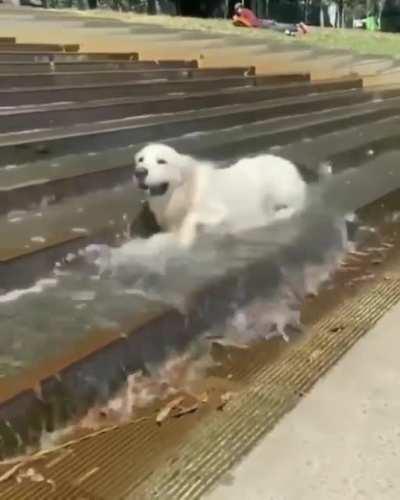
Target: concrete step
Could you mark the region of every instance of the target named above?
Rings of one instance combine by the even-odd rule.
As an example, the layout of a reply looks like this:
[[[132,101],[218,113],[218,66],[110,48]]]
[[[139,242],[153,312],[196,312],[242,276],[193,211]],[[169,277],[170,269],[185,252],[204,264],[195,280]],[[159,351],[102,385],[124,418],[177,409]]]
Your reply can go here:
[[[382,85],[398,85],[400,81],[400,67],[397,61],[395,65],[388,69],[377,73],[373,75],[367,75],[365,78],[365,84],[369,86]]]
[[[8,45],[15,44],[16,42],[16,38],[14,37],[0,37],[0,44],[3,45]]]
[[[107,84],[127,82],[132,82],[144,80],[157,80],[161,81],[168,80],[175,80],[191,78],[195,79],[215,77],[247,76],[254,75],[254,67],[232,67],[228,68],[205,68],[199,69],[185,68],[181,69],[177,68],[151,69],[146,70],[142,68],[138,70],[101,71],[53,73],[49,74],[36,74],[34,73],[21,75],[17,74],[0,74],[0,88],[9,89],[13,88],[38,87],[49,87],[49,92],[51,87],[63,87],[80,85],[101,84]]]
[[[172,139],[165,141],[182,151],[209,158],[213,160],[234,161],[243,155],[270,150],[293,161],[302,167],[303,175],[309,180],[316,179],[315,173],[321,162],[328,159],[333,164],[335,172],[356,166],[372,156],[391,150],[395,150],[399,135],[394,127],[398,125],[399,118],[395,117],[359,126],[362,133],[361,136],[352,125],[345,124],[346,132],[340,142],[335,141],[338,132],[331,132],[319,137],[317,132],[311,129],[309,141],[299,140],[286,147],[281,146],[294,130],[288,128],[279,135],[264,131],[270,127],[268,121],[259,122],[259,126],[248,125],[245,133],[242,129],[222,129],[218,131],[218,141],[215,140],[215,132],[203,132],[201,145],[197,145],[193,138]],[[51,205],[68,197],[80,195],[98,189],[106,189],[131,180],[133,152],[131,147],[109,150],[104,153],[75,155],[58,158],[52,161],[33,162],[13,169],[6,168],[0,170],[0,213],[5,213],[15,210],[25,210],[40,206],[42,200],[50,200]],[[321,98],[320,105],[329,104]],[[335,121],[330,125],[335,131]]]
[[[277,99],[285,96],[290,97],[294,95],[301,96],[316,92],[334,91],[334,86],[325,83],[321,85],[311,84],[307,81],[308,75],[288,75],[269,78],[270,86],[244,87],[232,89],[222,89],[217,92],[213,91],[158,97],[145,97],[141,98],[129,97],[115,98],[107,100],[94,100],[83,103],[55,103],[26,106],[18,106],[13,109],[0,109],[0,116],[7,116],[7,120],[0,122],[0,132],[7,133],[12,131],[49,128],[74,124],[118,119],[147,114],[155,114],[214,107],[230,104],[248,103],[270,99]],[[299,83],[288,83],[297,79]]]
[[[102,61],[106,60],[117,61],[130,61],[137,60],[138,56],[137,52],[81,52],[73,53],[75,52],[31,51],[26,52],[0,51],[0,62],[57,62],[94,61]]]
[[[243,123],[250,123],[256,118],[262,120],[272,116],[274,105],[273,101],[267,101],[262,107],[258,104],[248,104],[232,107],[231,105],[214,109],[188,112],[174,113],[160,117],[135,117],[101,123],[97,123],[95,127],[91,124],[78,124],[60,129],[32,131],[27,133],[0,134],[0,165],[17,164],[23,161],[30,161],[44,154],[51,158],[73,152],[77,153],[85,151],[90,152],[131,144],[134,134],[137,142],[148,141],[158,134],[166,138],[181,134],[198,132],[212,128],[217,128],[223,124],[227,126],[234,126]],[[337,82],[324,83],[320,84],[320,91],[327,91],[331,89],[355,89],[360,87],[360,80],[350,79]],[[198,84],[205,82],[204,89],[211,88],[215,89],[216,83],[220,84],[220,89],[225,88],[225,83],[230,79],[192,81],[189,85],[197,84],[192,88],[201,89]],[[271,97],[295,95],[297,90],[296,84],[287,87],[272,89]],[[276,107],[274,117],[280,116],[289,109],[284,105]],[[247,77],[246,81],[262,84],[262,77]],[[144,88],[145,95],[150,95],[148,82]],[[166,82],[164,86],[173,83],[176,90],[177,82]],[[159,85],[154,87],[154,93],[160,90]],[[183,83],[184,88],[188,90],[188,83]],[[313,85],[312,89],[316,91],[318,87]],[[111,91],[116,88],[110,87]]]
[[[18,88],[0,89],[0,107],[3,107],[40,104],[56,102],[86,102],[91,100],[108,99],[118,97],[161,95],[174,93],[199,92],[214,89],[241,87],[247,85],[251,86],[267,84],[275,78],[264,74],[264,76],[243,76],[209,77],[198,79],[189,78],[172,80],[163,79],[159,81],[153,80],[145,81],[110,83],[98,83],[75,85]]]
[[[36,53],[45,52],[64,52],[73,53],[78,52],[80,48],[78,44],[65,44],[67,45],[57,44],[21,43],[14,43],[16,42],[10,44],[0,43],[0,54],[3,52],[9,53],[10,52],[23,52],[21,53],[30,52]]]
[[[6,167],[0,170],[1,195],[0,200],[0,212],[6,212],[15,209],[26,209],[40,202],[43,197],[53,198],[53,202],[67,196],[75,195],[95,189],[110,187],[130,179],[132,155],[129,146],[122,155],[114,149],[110,152],[83,154],[79,157],[75,156],[62,161],[58,158],[12,168]],[[370,103],[371,97],[367,94],[361,94],[355,97],[354,92],[338,93],[315,95],[276,100],[271,105],[267,107],[269,119],[273,119],[279,116],[294,116],[306,112],[310,113],[317,112],[322,109],[334,109],[358,102]],[[268,129],[268,119],[260,123],[260,127],[249,125],[246,133],[236,127],[232,130],[219,130],[219,144],[210,145],[214,132],[202,132],[202,142],[208,146],[201,152],[216,155],[222,155],[226,158],[232,157],[232,152],[239,148],[242,152],[250,151],[252,147],[256,150],[267,146],[270,142],[268,135],[261,125]],[[264,108],[267,103],[260,101],[259,107]]]
[[[130,180],[132,174],[131,163],[135,149],[108,152],[108,157],[116,162],[113,167],[120,176],[120,183],[127,182],[126,187],[110,189],[113,183],[106,183],[108,190],[60,201],[69,193],[80,193],[76,186],[80,184],[77,157],[64,158],[57,168],[71,179],[69,185],[76,191],[69,191],[66,176],[56,205],[38,209],[31,214],[12,213],[2,218],[3,230],[8,236],[2,247],[0,258],[2,265],[1,281],[3,288],[12,288],[37,279],[59,259],[71,250],[76,250],[91,241],[113,241],[117,233],[121,236],[121,226],[111,224],[108,216],[99,216],[100,204],[105,212],[108,206],[112,206],[115,214],[127,224],[132,220],[142,231],[140,205],[142,193],[136,191]],[[371,109],[359,112],[357,106],[348,106],[344,109],[333,110],[326,116],[310,113],[303,118],[300,126],[291,119],[282,119],[260,127],[260,123],[247,128],[246,135],[243,130],[221,129],[217,139],[215,132],[210,132],[200,144],[195,138],[177,138],[168,142],[182,151],[217,159],[241,156],[247,152],[265,151],[269,147],[296,141],[293,145],[284,148],[285,156],[295,155],[295,150],[304,148],[304,141],[299,141],[299,135],[307,140],[307,144],[315,144],[315,160],[325,160],[346,153],[351,156],[352,143],[349,139],[341,149],[338,145],[342,139],[356,136],[355,127],[364,123],[369,135],[363,143],[360,139],[355,145],[358,150],[369,147],[369,142],[377,131],[389,128],[398,123],[399,118],[384,122],[379,114],[371,115]],[[98,166],[107,157],[93,157],[85,165],[87,174],[98,175],[92,179],[98,190],[102,187],[100,177],[102,173]],[[31,185],[11,187],[13,200],[35,187],[35,181]],[[335,165],[334,170],[338,173],[353,165]],[[82,210],[88,214],[93,214],[93,223],[91,218],[81,219]],[[51,191],[57,197],[56,178]],[[126,203],[130,198],[132,211],[127,209]],[[315,163],[311,162],[308,168],[309,173],[313,170]],[[39,173],[42,167],[38,164],[34,168]],[[363,162],[371,157],[366,153]],[[113,169],[108,164],[108,174]],[[331,140],[334,133],[336,140]]]
[[[167,68],[171,69],[186,68],[197,68],[198,64],[196,60],[140,60],[134,61],[99,61],[53,62],[0,62],[0,75],[5,74],[27,74],[31,73],[42,74],[54,73],[87,72],[116,71],[135,71],[143,69],[156,69]]]

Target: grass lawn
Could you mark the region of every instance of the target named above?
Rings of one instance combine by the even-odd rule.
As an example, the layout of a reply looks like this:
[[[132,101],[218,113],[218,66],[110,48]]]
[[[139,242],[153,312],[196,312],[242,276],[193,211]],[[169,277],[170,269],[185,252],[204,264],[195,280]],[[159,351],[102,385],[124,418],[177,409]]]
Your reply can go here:
[[[350,49],[360,54],[379,55],[385,55],[399,58],[400,52],[400,34],[394,34],[348,29],[321,29],[317,27],[311,27],[311,34],[294,38],[265,30],[241,28],[234,27],[231,22],[227,20],[174,17],[162,15],[150,16],[141,14],[125,13],[103,10],[96,11],[78,11],[80,15],[90,17],[118,19],[126,22],[137,23],[159,24],[171,28],[200,30],[225,34],[232,36],[243,36],[260,39],[279,40],[287,44],[298,43],[300,38],[302,43],[322,47],[328,49]]]

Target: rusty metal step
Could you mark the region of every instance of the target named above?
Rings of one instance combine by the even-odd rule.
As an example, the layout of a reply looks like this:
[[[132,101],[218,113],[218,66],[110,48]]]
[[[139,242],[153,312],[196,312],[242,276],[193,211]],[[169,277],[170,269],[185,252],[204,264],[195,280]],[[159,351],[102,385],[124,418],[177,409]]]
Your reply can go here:
[[[0,219],[0,225],[3,229],[8,231],[8,239],[2,243],[0,253],[0,265],[1,289],[7,289],[23,287],[49,272],[57,261],[65,257],[68,252],[72,252],[93,241],[108,241],[115,244],[129,228],[130,221],[135,221],[140,215],[142,208],[142,195],[131,184],[125,187],[86,194],[84,198],[76,197],[54,206],[50,209],[42,208],[27,213],[13,212],[8,217]],[[12,272],[16,273],[13,278]]]
[[[56,62],[92,61],[133,61],[138,59],[138,52],[75,52],[60,52],[44,51],[38,52],[32,51],[28,52],[8,51],[0,51],[0,62],[47,62],[51,61]]]
[[[144,81],[113,83],[105,83],[70,86],[38,87],[0,90],[0,106],[18,106],[70,101],[81,102],[100,99],[109,99],[117,97],[161,95],[171,93],[197,92],[234,87],[265,85],[277,81],[285,81],[285,77],[267,76],[245,76],[209,77],[187,81],[176,80],[162,81]],[[342,82],[342,88],[357,87],[361,87],[361,80],[357,79]]]
[[[43,197],[51,198],[54,202],[65,197],[84,193],[96,189],[104,189],[129,180],[131,173],[131,163],[133,154],[129,148],[125,150],[113,150],[100,154],[73,156],[23,165],[18,168],[9,168],[0,169],[0,214],[15,209],[26,209],[39,204]],[[256,125],[250,124],[245,132],[241,129],[219,129],[217,141],[214,131],[203,133],[201,144],[194,140],[180,138],[167,141],[182,151],[215,159],[233,160],[237,156],[266,149],[272,145],[276,145],[277,135],[273,134],[272,141],[267,120]],[[365,135],[361,137],[346,131],[342,141],[329,144],[329,139],[325,139],[324,147],[319,147],[319,140],[323,143],[323,138],[314,138],[312,147],[307,143],[301,141],[278,152],[298,163],[306,164],[310,174],[315,170],[322,158],[326,159],[334,145],[338,153],[343,152],[342,156],[352,157],[352,144],[359,144],[358,149],[362,159],[362,150],[366,158],[365,148],[370,149],[371,137],[375,136],[374,145],[382,150],[395,146],[397,133],[393,134],[393,127],[399,121],[395,118],[385,123],[375,125],[373,121],[364,126]],[[291,115],[290,106],[296,107],[296,113],[301,112],[301,105],[311,113],[315,109],[330,109],[345,105],[349,100],[353,105],[357,102],[368,102],[371,97],[368,92],[357,97],[352,92],[345,94],[312,96],[281,101]],[[279,103],[274,102],[275,108],[270,109],[272,118]],[[387,138],[382,145],[379,141],[382,135]],[[277,142],[284,140],[285,131]],[[339,164],[338,168],[344,168],[340,161],[334,161]],[[299,148],[303,153],[295,155]],[[308,126],[306,121],[303,126]]]
[[[0,116],[7,116],[7,120],[0,121],[0,133],[7,133],[22,130],[53,128],[81,123],[100,122],[149,114],[153,115],[166,113],[249,103],[266,100],[271,100],[276,103],[292,103],[296,98],[300,102],[303,96],[309,95],[310,101],[320,98],[329,92],[333,99],[340,103],[339,91],[344,93],[342,98],[346,99],[346,95],[350,95],[349,91],[332,90],[332,86],[325,84],[300,84],[296,86],[292,84],[276,87],[268,86],[246,87],[231,89],[222,89],[218,91],[198,93],[190,93],[182,95],[172,96],[134,98],[116,98],[104,101],[92,101],[82,104],[75,103],[38,105],[34,106],[20,106],[12,110],[0,110]],[[351,91],[356,102],[364,99],[368,101],[371,94],[367,91],[362,94]],[[386,91],[380,94],[384,96],[390,92]],[[281,99],[286,94],[286,101]],[[394,97],[396,91],[391,91]],[[299,97],[290,97],[294,94]]]
[[[174,80],[192,78],[196,79],[201,78],[211,78],[245,76],[250,76],[255,74],[255,67],[232,67],[230,68],[209,68],[193,69],[189,68],[179,69],[143,69],[128,71],[129,70],[86,72],[72,72],[45,74],[26,74],[22,75],[4,74],[0,74],[0,88],[19,88],[48,87],[50,92],[52,87],[99,84],[108,84],[126,82],[132,82],[144,80]],[[298,74],[278,77],[270,77],[271,82],[304,81],[309,79],[309,75]]]
[[[339,172],[348,168],[357,167],[370,158],[391,150],[399,150],[400,136],[398,127],[400,123],[400,117],[385,119],[348,129],[342,135],[335,132],[320,137],[316,140],[306,142],[300,141],[283,147],[273,148],[275,153],[301,164],[307,164],[311,169],[315,168],[324,161],[328,160],[332,167],[334,172]],[[327,157],[326,151],[330,151]]]
[[[234,107],[228,106],[213,109],[178,113],[157,117],[136,117],[111,122],[97,123],[95,127],[91,124],[80,124],[60,129],[37,131],[33,131],[26,134],[1,134],[0,139],[0,165],[14,164],[33,160],[44,154],[51,157],[86,151],[94,152],[112,147],[116,147],[131,144],[135,132],[135,142],[139,142],[151,140],[157,136],[164,139],[186,133],[191,133],[238,125],[258,120],[283,116],[289,112],[296,114],[296,109],[284,104],[276,106],[273,115],[274,101],[266,101],[263,106],[256,104],[239,105]],[[349,80],[334,88],[358,88],[358,81]],[[388,106],[385,99],[383,103],[370,102],[370,106],[378,108]],[[382,110],[378,113],[396,113],[396,101],[391,99],[392,108],[390,112]],[[297,88],[293,86],[289,91],[295,93]],[[208,80],[199,80],[193,83],[197,84]],[[222,78],[216,81],[222,85]],[[329,89],[329,85],[321,88]]]
[[[16,38],[12,37],[0,37],[0,44],[3,45],[11,45],[16,43]]]
[[[6,73],[17,74],[38,73],[42,74],[53,73],[87,72],[91,71],[95,72],[104,71],[134,71],[142,69],[154,69],[167,68],[171,69],[182,68],[198,68],[197,60],[157,60],[111,61],[98,61],[55,62],[0,62],[0,75]]]
[[[79,51],[80,46],[77,44],[68,44],[64,45],[58,44],[22,43],[16,43],[15,42],[8,44],[4,43],[0,43],[0,54],[3,52],[9,53],[12,52],[18,52],[22,53],[31,52],[35,53],[48,52],[63,52],[74,53]]]
[[[110,188],[117,183],[129,182],[121,191],[93,193],[82,198],[73,198],[43,210],[37,205],[38,217],[33,214],[10,215],[1,219],[2,234],[9,234],[0,255],[2,266],[1,283],[4,288],[13,288],[24,285],[37,279],[46,271],[50,270],[56,260],[69,251],[81,247],[89,241],[87,237],[98,236],[100,242],[104,239],[112,240],[119,229],[109,225],[107,216],[99,221],[97,203],[103,203],[104,207],[113,206],[121,221],[124,213],[129,213],[129,219],[137,222],[141,230],[140,211],[127,211],[125,199],[141,199],[142,195],[133,189],[131,185],[133,150],[110,150],[105,157],[82,157],[82,167],[77,158],[72,156],[54,164],[62,172],[59,178],[54,177],[52,182],[41,181],[41,176],[49,175],[53,165],[39,164],[26,165],[26,169],[34,168],[39,177],[20,185],[8,184],[9,194],[3,192],[1,198],[8,208],[25,208],[30,203],[39,202],[42,197],[54,197],[53,203],[68,197],[93,190]],[[302,136],[308,138],[307,145],[311,144],[316,156],[314,162],[310,159],[309,172],[322,160],[328,160],[339,152],[350,157],[353,145],[358,149],[367,148],[371,138],[395,132],[399,118],[374,123],[364,119],[364,126],[357,130],[357,120],[348,118],[348,113],[343,112],[338,116],[329,118],[309,117],[303,125]],[[299,138],[299,126],[291,121],[286,127],[266,133],[261,131],[271,127],[259,125],[248,127],[247,135],[242,136],[241,130],[231,131],[219,131],[218,138],[213,132],[200,143],[192,137],[168,141],[171,145],[186,153],[193,153],[214,158],[226,158],[264,151],[270,146],[298,140],[294,145],[283,148],[280,154],[291,157],[295,156],[296,147],[301,151],[304,144]],[[70,228],[82,226],[81,214],[75,210],[77,202],[89,217],[84,225],[87,233],[75,234]],[[91,211],[88,197],[92,196],[95,208]],[[344,167],[334,165],[334,171],[340,172]],[[32,245],[31,239],[36,236],[42,237]],[[7,175],[3,175],[2,182],[7,186]],[[57,239],[52,235],[53,228],[57,228]],[[360,138],[365,132],[365,144]],[[90,213],[94,219],[90,223]],[[132,208],[139,206],[132,203]],[[16,265],[19,271],[15,273]]]

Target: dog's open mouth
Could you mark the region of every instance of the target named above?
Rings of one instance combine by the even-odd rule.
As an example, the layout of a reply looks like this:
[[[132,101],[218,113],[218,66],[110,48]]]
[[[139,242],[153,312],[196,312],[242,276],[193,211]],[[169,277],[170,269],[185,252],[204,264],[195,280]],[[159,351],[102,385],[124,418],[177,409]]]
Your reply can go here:
[[[145,183],[142,182],[138,184],[140,188],[147,191],[150,195],[151,196],[160,196],[164,195],[167,191],[169,186],[169,182],[162,183],[155,185],[150,186]]]

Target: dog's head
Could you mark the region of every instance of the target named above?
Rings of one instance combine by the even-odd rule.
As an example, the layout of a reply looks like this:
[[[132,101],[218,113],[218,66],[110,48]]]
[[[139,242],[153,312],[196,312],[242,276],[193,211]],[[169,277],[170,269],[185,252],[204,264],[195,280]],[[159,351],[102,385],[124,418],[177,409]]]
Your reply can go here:
[[[179,186],[184,182],[184,171],[188,161],[188,157],[180,154],[171,147],[163,144],[148,144],[135,155],[135,164],[134,175],[140,188],[148,191],[151,196],[161,196],[167,193],[170,188],[174,189]]]

